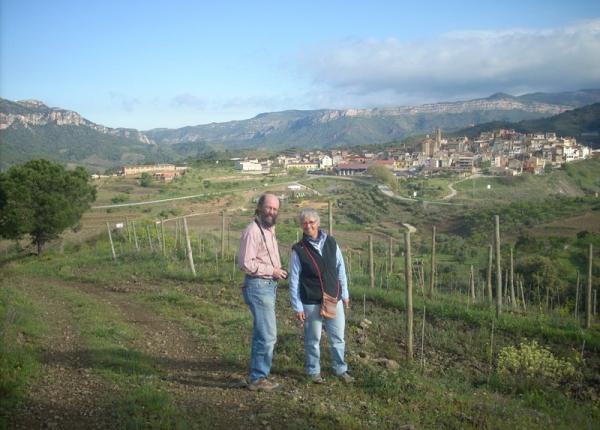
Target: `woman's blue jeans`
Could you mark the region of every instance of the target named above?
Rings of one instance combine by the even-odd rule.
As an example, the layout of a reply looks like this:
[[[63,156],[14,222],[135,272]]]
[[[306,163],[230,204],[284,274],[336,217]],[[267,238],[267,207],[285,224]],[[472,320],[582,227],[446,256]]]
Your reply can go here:
[[[347,371],[347,365],[344,360],[345,348],[344,334],[345,326],[345,319],[343,302],[340,300],[337,304],[336,317],[332,319],[326,319],[320,316],[320,305],[303,304],[303,308],[305,313],[304,330],[305,366],[306,372],[310,375],[320,374],[320,342],[323,321],[325,323],[330,351],[331,364],[335,375],[341,375]]]
[[[251,383],[255,382],[260,379],[268,377],[271,369],[274,348],[277,336],[275,309],[277,282],[273,280],[246,277],[244,283],[243,294],[245,302],[248,305],[253,316],[253,327],[251,352],[250,371],[249,378]]]

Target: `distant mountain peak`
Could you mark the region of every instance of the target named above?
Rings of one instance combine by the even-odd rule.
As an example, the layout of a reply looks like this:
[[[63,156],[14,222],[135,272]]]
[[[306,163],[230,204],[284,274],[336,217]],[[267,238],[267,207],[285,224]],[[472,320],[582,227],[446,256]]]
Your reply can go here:
[[[47,108],[48,106],[41,101],[33,99],[29,99],[25,100],[20,100],[15,102],[23,106],[37,108]]]
[[[509,94],[502,92],[497,92],[488,97],[487,96],[487,100],[495,100],[512,99],[513,99],[517,98]]]
[[[53,107],[49,107],[41,101],[33,99],[20,100],[13,102],[0,98],[0,130],[5,130],[13,127],[22,127],[26,128],[39,127],[51,125],[58,126],[86,127],[100,133],[117,137],[135,140],[146,144],[154,143],[149,138],[139,131],[135,129],[131,129],[119,128],[115,129],[91,122],[74,111]]]

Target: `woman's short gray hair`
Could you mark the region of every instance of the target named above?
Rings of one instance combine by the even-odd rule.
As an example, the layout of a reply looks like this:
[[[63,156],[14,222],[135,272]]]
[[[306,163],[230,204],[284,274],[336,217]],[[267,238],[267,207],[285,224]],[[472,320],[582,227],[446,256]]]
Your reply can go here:
[[[302,209],[298,216],[298,221],[301,225],[305,219],[310,218],[314,219],[315,220],[319,223],[320,223],[320,218],[318,213],[315,209],[309,208],[304,208],[306,209]]]

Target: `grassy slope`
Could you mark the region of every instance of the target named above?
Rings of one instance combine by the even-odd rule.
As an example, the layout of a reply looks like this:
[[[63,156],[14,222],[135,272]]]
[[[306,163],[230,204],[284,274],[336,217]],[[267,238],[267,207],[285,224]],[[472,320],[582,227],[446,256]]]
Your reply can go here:
[[[465,296],[451,294],[449,286],[435,301],[425,301],[416,293],[415,333],[420,335],[424,305],[426,318],[423,354],[417,337],[415,364],[404,359],[404,305],[401,276],[384,277],[387,233],[396,238],[396,252],[402,233],[401,222],[409,222],[419,230],[413,238],[415,258],[426,258],[429,226],[433,223],[443,223],[449,215],[459,214],[463,207],[439,207],[393,201],[382,197],[368,185],[348,186],[348,182],[325,179],[306,183],[337,198],[334,221],[339,224],[336,235],[345,248],[365,248],[367,232],[376,234],[376,254],[377,290],[366,289],[368,278],[358,266],[365,266],[365,252],[352,251],[351,291],[355,305],[348,316],[347,337],[350,364],[358,383],[353,387],[343,387],[333,381],[324,387],[307,386],[302,379],[302,337],[290,314],[286,288],[280,289],[279,312],[279,339],[273,373],[285,382],[286,392],[269,398],[269,409],[290,411],[284,418],[289,428],[363,428],[369,426],[393,428],[410,423],[420,428],[591,428],[600,418],[597,377],[600,367],[600,334],[597,327],[587,332],[561,310],[549,313],[532,312],[523,316],[508,314],[494,322],[493,312],[484,305],[467,304]],[[194,280],[186,270],[183,255],[166,261],[148,254],[136,255],[127,240],[116,248],[124,257],[112,263],[109,248],[103,236],[67,249],[65,254],[16,261],[1,268],[3,279],[20,279],[28,285],[37,285],[40,280],[55,285],[53,292],[83,311],[77,320],[89,343],[104,342],[115,351],[138,336],[127,322],[115,317],[105,305],[60,289],[60,282],[74,282],[78,285],[128,291],[127,298],[179,324],[199,341],[213,344],[221,361],[243,371],[247,365],[251,319],[239,296],[240,276],[229,262],[222,262],[208,251],[198,265],[199,280]],[[2,337],[12,348],[3,350],[2,398],[19,399],[28,380],[35,380],[46,333],[34,310],[45,305],[7,280],[1,286]],[[524,384],[501,377],[494,372],[499,348],[518,344],[525,336],[549,347],[557,356],[577,365],[578,380],[567,384]],[[127,398],[122,415],[140,416],[142,420],[163,415],[174,426],[195,428],[198,417],[176,407],[162,389],[160,378],[149,378],[148,385],[133,383],[149,371],[141,369],[149,357],[134,352],[112,370],[95,361],[92,369],[110,380],[113,371],[131,373],[125,384],[131,383],[140,390],[122,390],[118,399]],[[527,177],[516,183],[499,180],[494,181],[495,200],[505,202],[512,196],[525,200],[551,194],[557,183],[571,188],[573,182],[562,171],[547,177]],[[303,201],[285,204],[277,234],[287,249],[294,240],[297,229],[292,219]],[[203,249],[219,242],[216,234],[206,234],[219,229],[219,217],[191,221],[194,238],[199,231],[204,238]],[[155,217],[159,209],[94,213],[96,229],[104,225],[104,218],[121,217],[127,213],[137,218]],[[168,188],[168,195],[183,195],[198,186],[200,172]],[[232,214],[233,238],[247,222],[248,214]],[[132,195],[146,192],[135,184],[112,184],[104,199],[109,200],[119,186],[131,187]],[[369,359],[385,357],[400,362],[400,369],[386,369]],[[440,255],[441,262],[464,274],[466,265],[457,265],[453,255]],[[89,330],[97,324],[117,324],[109,337]],[[213,211],[238,199],[233,198],[206,201]],[[327,196],[309,202],[322,210],[324,226]],[[360,210],[371,222],[363,225],[349,216]],[[231,182],[210,178],[222,190],[231,189]],[[365,330],[360,324],[364,316],[374,323]],[[467,180],[462,191],[467,198],[472,190]],[[494,343],[490,362],[492,320],[494,325]],[[480,254],[465,263],[479,263]],[[396,258],[395,265],[401,269],[403,260]],[[180,211],[189,211],[190,204],[182,205]],[[144,410],[158,411],[148,418]],[[202,246],[194,240],[194,253]],[[173,224],[166,231],[174,235]]]
[[[352,291],[355,306],[348,315],[347,334],[349,362],[358,382],[351,388],[332,381],[323,387],[307,386],[302,380],[302,339],[300,330],[291,317],[286,288],[281,288],[278,306],[279,338],[273,373],[285,382],[285,391],[268,399],[274,411],[287,411],[289,428],[375,427],[394,428],[410,423],[420,428],[590,428],[600,417],[594,383],[600,363],[600,331],[582,331],[573,321],[554,314],[521,316],[507,314],[495,324],[493,359],[489,360],[493,311],[482,305],[468,306],[461,297],[444,295],[431,302],[416,297],[415,333],[420,333],[423,305],[427,308],[423,354],[417,335],[415,363],[411,364],[404,359],[404,303],[402,290],[371,290],[356,284],[360,277],[357,273]],[[45,284],[57,285],[50,292],[72,303],[77,312],[76,321],[92,348],[129,352],[112,357],[97,357],[92,360],[92,369],[108,379],[118,376],[123,384],[139,388],[123,391],[128,399],[126,412],[147,420],[144,409],[162,402],[167,409],[156,412],[169,422],[193,429],[195,417],[175,407],[163,391],[160,378],[143,376],[157,374],[150,365],[153,359],[129,348],[123,349],[137,333],[104,304],[59,288],[63,281],[109,289],[125,289],[131,301],[142,304],[168,319],[179,323],[200,342],[210,342],[223,362],[238,368],[241,373],[247,365],[251,319],[239,295],[240,273],[230,271],[230,263],[222,264],[220,270],[205,264],[197,281],[185,270],[184,261],[166,261],[148,254],[138,256],[131,250],[117,263],[110,261],[107,242],[101,241],[63,255],[50,254],[40,260],[34,257],[5,267],[3,273],[30,283],[43,279]],[[499,348],[517,344],[525,336],[547,346],[559,357],[576,364],[580,382],[554,386],[512,384],[496,375],[494,368]],[[28,347],[18,346],[9,355],[35,364],[41,335],[24,331]],[[4,284],[3,315],[14,312],[27,297],[18,300],[12,287]],[[400,369],[387,369],[368,359],[383,357],[399,361]],[[364,316],[374,322],[367,330],[360,326]],[[19,330],[24,321],[9,323],[10,330]],[[584,361],[578,354],[585,339]],[[327,378],[327,353],[324,347],[324,368]],[[20,391],[7,392],[9,398],[15,398]]]

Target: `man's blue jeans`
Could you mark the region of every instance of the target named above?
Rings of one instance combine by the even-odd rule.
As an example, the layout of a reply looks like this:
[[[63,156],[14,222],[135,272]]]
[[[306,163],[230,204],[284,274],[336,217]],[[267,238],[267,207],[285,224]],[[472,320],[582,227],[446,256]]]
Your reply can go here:
[[[253,325],[250,370],[249,378],[251,383],[255,382],[260,379],[268,377],[271,369],[273,353],[277,335],[275,309],[277,282],[273,280],[246,277],[244,283],[243,294],[245,302],[248,305],[253,316]]]
[[[332,319],[325,319],[320,316],[320,305],[303,304],[303,308],[305,313],[304,330],[305,366],[306,372],[310,375],[320,374],[320,341],[323,321],[325,322],[330,352],[331,363],[334,374],[341,375],[347,371],[347,365],[344,360],[345,348],[344,334],[345,326],[345,319],[343,302],[340,300],[337,304],[336,317]]]

